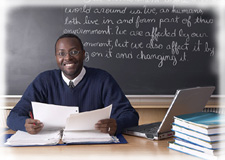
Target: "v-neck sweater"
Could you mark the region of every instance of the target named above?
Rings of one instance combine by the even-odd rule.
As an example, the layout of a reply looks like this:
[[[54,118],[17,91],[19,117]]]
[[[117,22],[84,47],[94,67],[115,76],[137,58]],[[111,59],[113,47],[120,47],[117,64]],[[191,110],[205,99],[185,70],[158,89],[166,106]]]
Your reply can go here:
[[[63,79],[61,74],[61,70],[50,70],[39,74],[28,87],[20,100],[12,110],[9,115],[7,119],[7,124],[10,129],[15,130],[21,130],[25,131],[25,126],[24,128],[25,121],[29,116],[29,112],[32,111],[31,101],[60,105],[71,106],[79,106],[79,112],[89,111],[102,108],[107,106],[111,104],[113,105],[111,114],[111,118],[115,119],[117,123],[117,134],[122,132],[124,128],[130,127],[138,125],[138,121],[139,117],[138,114],[132,106],[117,83],[111,75],[107,72],[103,70],[94,68],[85,67],[86,73],[81,81],[73,88],[69,88]]]

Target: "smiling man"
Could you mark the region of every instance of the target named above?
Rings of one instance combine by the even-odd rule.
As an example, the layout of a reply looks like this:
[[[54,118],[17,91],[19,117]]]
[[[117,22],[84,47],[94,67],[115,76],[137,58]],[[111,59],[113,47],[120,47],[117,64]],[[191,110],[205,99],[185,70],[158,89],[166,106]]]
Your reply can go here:
[[[43,128],[44,124],[38,120],[30,118],[29,114],[32,110],[31,101],[60,105],[71,106],[78,106],[80,112],[88,111],[103,108],[111,104],[113,105],[111,115],[109,119],[103,119],[96,123],[95,128],[100,131],[112,135],[119,134],[125,128],[137,125],[139,117],[137,112],[134,109],[116,82],[110,74],[103,70],[83,66],[83,62],[85,57],[85,51],[80,38],[73,34],[66,34],[59,37],[55,45],[55,55],[57,64],[59,69],[46,71],[38,75],[32,83],[28,86],[21,99],[13,109],[7,119],[7,125],[14,130],[21,130],[26,131],[32,134],[36,134]]]
[[[63,73],[68,79],[72,80],[78,76],[80,74],[83,67],[83,61],[85,57],[85,52],[83,48],[83,45],[81,45],[81,41],[77,38],[63,38],[65,35],[61,37],[57,40],[56,47],[55,46],[56,52],[55,50],[57,64],[60,69]]]

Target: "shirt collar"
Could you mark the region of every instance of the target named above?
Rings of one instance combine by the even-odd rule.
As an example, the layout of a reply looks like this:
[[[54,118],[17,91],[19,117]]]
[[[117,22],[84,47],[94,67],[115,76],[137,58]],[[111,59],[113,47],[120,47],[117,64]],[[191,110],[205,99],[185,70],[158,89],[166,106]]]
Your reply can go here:
[[[86,72],[86,69],[83,67],[80,73],[77,77],[72,80],[71,80],[74,84],[75,87],[83,78]],[[70,80],[62,73],[64,72],[61,72],[63,80],[65,81],[68,86],[69,86],[69,84]]]

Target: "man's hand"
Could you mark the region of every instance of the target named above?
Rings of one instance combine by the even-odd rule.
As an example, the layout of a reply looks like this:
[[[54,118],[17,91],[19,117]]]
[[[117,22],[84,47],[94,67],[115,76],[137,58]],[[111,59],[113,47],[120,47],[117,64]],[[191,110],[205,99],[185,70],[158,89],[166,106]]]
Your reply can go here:
[[[36,133],[40,132],[44,125],[43,124],[43,123],[38,120],[29,118],[27,120],[26,118],[25,124],[25,128],[28,133],[33,134],[38,134]]]
[[[111,135],[115,135],[117,128],[117,124],[115,119],[102,119],[104,120],[100,120],[95,124],[95,128],[98,130],[99,130],[104,133],[109,133]]]

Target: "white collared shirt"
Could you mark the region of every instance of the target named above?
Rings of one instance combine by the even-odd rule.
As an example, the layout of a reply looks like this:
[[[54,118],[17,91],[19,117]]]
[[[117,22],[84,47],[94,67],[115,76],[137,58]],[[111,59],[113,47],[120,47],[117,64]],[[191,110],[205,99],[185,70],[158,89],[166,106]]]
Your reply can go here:
[[[69,82],[72,81],[74,84],[75,87],[83,78],[86,72],[86,69],[83,67],[80,73],[77,77],[72,80],[70,80],[62,73],[64,72],[61,72],[63,80],[65,81],[68,86],[69,86]]]

